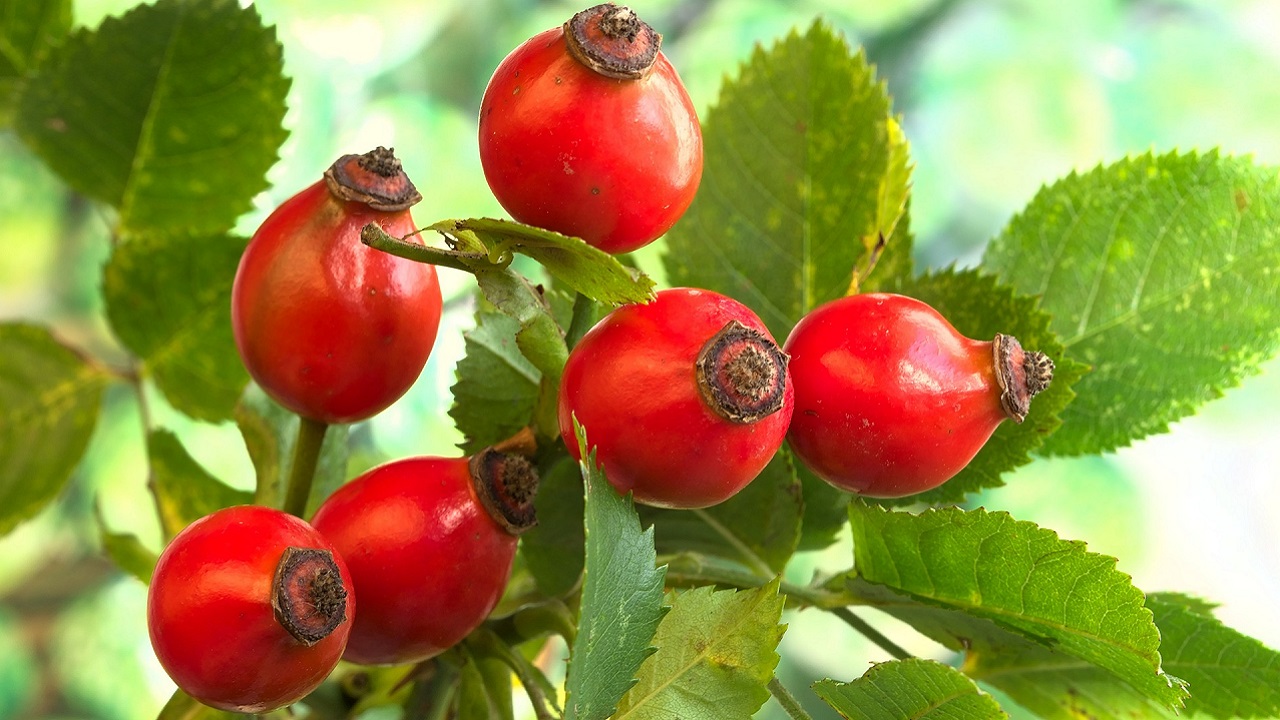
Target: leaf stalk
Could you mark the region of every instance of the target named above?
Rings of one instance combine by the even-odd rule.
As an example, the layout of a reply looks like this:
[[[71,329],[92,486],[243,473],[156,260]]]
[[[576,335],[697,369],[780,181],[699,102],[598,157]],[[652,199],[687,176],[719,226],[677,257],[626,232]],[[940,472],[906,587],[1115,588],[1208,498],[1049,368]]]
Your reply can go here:
[[[320,453],[329,425],[325,422],[301,416],[283,507],[284,511],[299,517],[305,517]]]
[[[894,658],[900,660],[909,659],[913,656],[877,630],[866,621],[846,607],[838,607],[830,610],[832,614],[844,621],[854,629]]]
[[[794,720],[812,720],[811,716],[807,713],[795,697],[781,682],[775,674],[770,680],[767,685],[770,692],[787,714]]]

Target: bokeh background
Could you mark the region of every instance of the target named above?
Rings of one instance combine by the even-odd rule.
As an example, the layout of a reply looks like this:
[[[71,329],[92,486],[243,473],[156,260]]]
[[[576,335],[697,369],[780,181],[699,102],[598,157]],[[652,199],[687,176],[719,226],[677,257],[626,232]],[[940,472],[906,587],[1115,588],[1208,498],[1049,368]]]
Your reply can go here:
[[[714,102],[721,83],[753,49],[822,17],[868,51],[902,113],[915,164],[912,223],[920,265],[974,264],[983,246],[1045,181],[1143,151],[1217,147],[1280,165],[1280,2],[1273,0],[806,0],[638,0],[631,5],[666,37],[664,46],[700,109]],[[476,109],[488,76],[506,52],[535,32],[561,23],[584,4],[518,0],[265,0],[256,7],[278,29],[292,82],[286,123],[291,133],[265,192],[239,228],[249,234],[270,208],[313,180],[339,154],[392,144],[425,196],[415,215],[422,224],[447,217],[502,215],[483,180],[476,149]],[[1164,434],[1100,458],[1036,461],[972,503],[1010,511],[1114,556],[1144,590],[1182,590],[1221,602],[1220,619],[1280,648],[1280,526],[1280,363],[1272,362],[1259,374]],[[151,654],[144,627],[145,587],[113,569],[98,553],[95,498],[108,527],[135,530],[155,548],[159,536],[145,490],[146,467],[133,397],[110,392],[89,453],[60,502],[0,541],[0,720],[39,718],[123,720],[152,717],[173,689]],[[27,319],[52,324],[63,338],[108,356],[119,352],[104,321],[97,288],[108,248],[107,224],[99,208],[67,192],[11,134],[0,135],[0,320]],[[470,325],[469,278],[442,270],[448,306],[437,349],[418,385],[389,412],[353,430],[354,467],[413,453],[452,453],[459,438],[445,413],[464,330]],[[809,683],[822,677],[851,680],[884,655],[840,623],[813,612],[789,615],[780,676],[810,705]],[[220,478],[247,488],[253,475],[235,427],[196,424],[165,408],[157,394],[157,422],[180,433],[196,458]],[[796,560],[793,579],[805,582],[815,570],[849,566],[848,543]],[[128,0],[76,0],[76,23],[90,26],[135,4]],[[947,655],[903,627],[864,611],[911,651],[945,659]],[[640,253],[641,265],[659,277],[658,247]],[[771,700],[759,717],[782,716]],[[815,718],[835,717],[816,705]]]

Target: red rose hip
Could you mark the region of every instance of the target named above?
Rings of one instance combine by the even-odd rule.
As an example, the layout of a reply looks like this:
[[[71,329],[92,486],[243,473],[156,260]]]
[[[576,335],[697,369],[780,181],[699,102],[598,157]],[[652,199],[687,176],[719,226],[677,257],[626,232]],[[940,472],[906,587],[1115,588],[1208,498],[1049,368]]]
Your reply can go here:
[[[420,375],[433,346],[440,319],[442,301],[435,268],[371,249],[360,242],[361,227],[375,222],[392,236],[407,236],[416,230],[409,208],[421,198],[390,150],[379,148],[368,153],[341,157],[317,182],[286,201],[269,216],[253,236],[241,260],[232,290],[232,322],[237,348],[250,375],[276,401],[300,415],[326,423],[349,423],[373,417],[403,395]]]
[[[662,37],[627,8],[605,3],[579,13],[562,27],[541,32],[515,49],[496,69],[482,99],[479,122],[479,149],[485,176],[498,202],[518,221],[580,238],[609,253],[630,252],[664,234],[688,208],[698,188],[703,163],[701,131],[694,107],[674,68],[659,49]]]
[[[895,294],[864,294],[841,298],[819,307],[800,320],[786,342],[795,388],[796,406],[787,440],[798,458],[817,475],[838,488],[871,497],[900,497],[939,487],[966,466],[1005,419],[1023,422],[1033,396],[1044,389],[1052,378],[1053,362],[1040,352],[1025,352],[1014,337],[999,334],[992,342],[964,338],[936,310],[919,300]]]
[[[178,686],[194,698],[212,707],[240,713],[263,713],[301,700],[328,676],[343,654],[355,609],[351,579],[344,564],[331,545],[305,521],[277,510],[258,506],[240,506],[220,510],[193,523],[176,536],[160,555],[148,592],[148,625],[152,645],[162,666]]]
[[[502,596],[516,551],[518,534],[534,526],[533,501],[538,476],[526,459],[489,449],[468,458],[421,457],[398,460],[376,467],[338,489],[318,508],[312,523],[337,549],[347,562],[362,609],[351,630],[345,658],[359,664],[400,664],[429,659],[460,641],[485,619]]]
[[[624,306],[610,313],[575,346],[565,367],[558,402],[559,425],[564,443],[575,459],[579,457],[572,419],[582,424],[610,483],[621,493],[632,492],[637,502],[663,507],[690,509],[716,505],[737,493],[759,474],[782,444],[792,411],[793,393],[786,358],[757,316],[741,303],[711,291],[679,288],[660,291],[649,304]]]

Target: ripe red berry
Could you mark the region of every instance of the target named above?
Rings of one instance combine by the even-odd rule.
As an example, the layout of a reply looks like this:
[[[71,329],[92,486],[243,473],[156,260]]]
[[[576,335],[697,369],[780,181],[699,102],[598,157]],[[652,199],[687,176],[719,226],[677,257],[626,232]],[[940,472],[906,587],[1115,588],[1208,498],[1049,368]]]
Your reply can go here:
[[[394,664],[420,661],[434,656],[460,641],[486,618],[503,594],[517,546],[517,535],[534,525],[533,500],[538,478],[527,460],[489,449],[469,458],[420,457],[394,461],[373,469],[340,488],[318,508],[312,523],[340,552],[348,564],[362,609],[351,631],[345,659],[360,664]]]
[[[919,300],[894,294],[865,294],[841,298],[813,310],[796,325],[786,342],[795,387],[796,405],[788,440],[797,457],[824,480],[847,491],[873,497],[900,497],[932,489],[949,480],[969,463],[1004,419],[1011,418],[1020,423],[1026,417],[1032,397],[1049,384],[1054,364],[1040,352],[1026,352],[1012,336],[997,335],[994,341],[971,340],[961,335],[936,310]]]
[[[558,401],[559,424],[564,443],[575,458],[579,457],[572,418],[582,424],[610,483],[621,493],[633,492],[635,501],[662,507],[692,509],[718,504],[737,493],[759,474],[783,443],[794,400],[786,359],[756,314],[731,298],[706,290],[680,288],[660,291],[652,303],[619,307],[589,331],[574,348],[566,364]]]
[[[605,3],[579,13],[562,27],[544,31],[518,46],[497,68],[485,92],[479,118],[480,157],[488,184],[501,205],[518,221],[578,237],[609,253],[622,253],[642,247],[666,232],[691,204],[702,173],[702,139],[695,109],[674,68],[659,49],[662,37],[627,8]]]
[[[193,523],[176,536],[159,557],[148,593],[148,622],[151,641],[158,660],[177,685],[194,698],[215,708],[242,713],[261,713],[288,705],[307,695],[326,678],[342,657],[355,608],[350,575],[331,545],[305,521],[277,510],[258,506],[240,506],[220,510]]]
[[[270,215],[254,235],[241,260],[232,291],[232,321],[237,348],[251,376],[274,399],[297,414],[328,423],[348,423],[370,418],[402,396],[419,376],[433,347],[441,313],[441,295],[434,267],[396,257],[364,246],[359,239],[362,226],[374,222],[392,236],[405,236],[416,230],[408,208],[421,198],[390,150],[379,148],[364,155],[347,155],[335,162],[322,179],[285,202]]]

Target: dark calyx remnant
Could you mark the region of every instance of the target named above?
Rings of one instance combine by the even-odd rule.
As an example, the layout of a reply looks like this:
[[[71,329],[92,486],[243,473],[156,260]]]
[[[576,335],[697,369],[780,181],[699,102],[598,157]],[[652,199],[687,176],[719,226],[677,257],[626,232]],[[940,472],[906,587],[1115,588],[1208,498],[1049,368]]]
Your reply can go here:
[[[786,369],[789,357],[764,333],[733,320],[727,324],[702,347],[696,362],[697,382],[704,398],[715,412],[732,422],[743,424],[754,422],[779,410],[783,406],[786,387]]]
[[[1054,363],[1046,354],[1036,351],[1025,351],[1017,339],[1009,335],[997,334],[993,342],[993,348],[997,381],[1001,391],[1000,403],[1006,414],[1017,423],[1022,423],[1028,414],[1032,398],[1047,388],[1053,377]]]
[[[536,471],[530,462],[523,456],[501,452],[490,447],[472,456],[469,465],[472,481],[480,502],[497,523],[512,535],[518,535],[536,526],[534,502],[539,479]]]
[[[407,209],[420,201],[422,197],[403,169],[401,162],[394,154],[394,150],[380,146],[362,155],[351,154],[342,156],[323,174],[329,190],[338,198],[352,202],[360,202],[378,210],[392,212]]]
[[[605,3],[575,14],[563,27],[569,52],[579,61],[597,73],[615,79],[641,79],[648,73],[657,59],[662,37],[627,7]]]
[[[295,638],[310,647],[325,638],[346,620],[347,594],[340,572],[330,551],[322,549],[287,547],[277,566],[271,600],[275,618]]]

